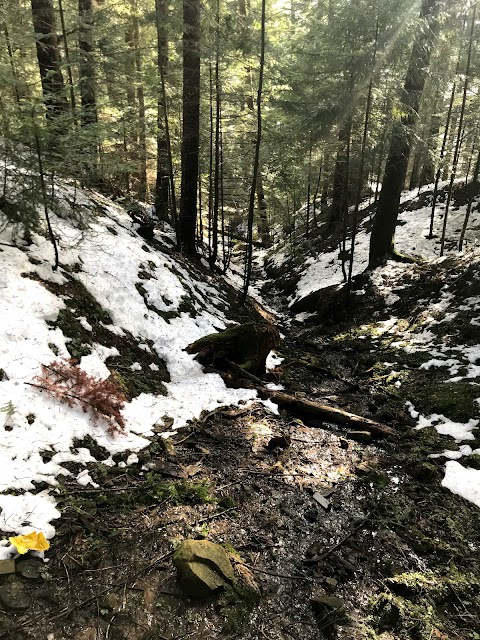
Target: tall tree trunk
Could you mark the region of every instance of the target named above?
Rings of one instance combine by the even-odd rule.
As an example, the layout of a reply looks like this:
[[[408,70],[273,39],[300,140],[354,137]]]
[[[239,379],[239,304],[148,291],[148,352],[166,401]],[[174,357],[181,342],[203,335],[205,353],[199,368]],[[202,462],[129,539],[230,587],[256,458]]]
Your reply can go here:
[[[422,168],[420,175],[419,182],[420,187],[433,183],[435,179],[435,158],[440,128],[440,116],[436,113],[440,100],[440,96],[437,97],[430,123],[427,147]]]
[[[339,148],[337,152],[333,180],[332,202],[328,226],[328,232],[345,218],[346,213],[344,209],[346,200],[345,195],[348,189],[347,174],[347,148],[350,138],[352,121],[350,116],[348,121],[342,126],[338,134]]]
[[[10,66],[11,68],[14,85],[14,90],[15,100],[18,106],[20,102],[20,96],[18,84],[18,80],[10,38],[8,28],[6,22],[2,22],[2,29],[5,36],[6,43]]]
[[[416,35],[411,54],[403,91],[403,114],[400,121],[395,123],[386,166],[384,179],[371,235],[370,245],[369,266],[377,266],[386,255],[394,255],[394,239],[401,193],[405,180],[412,141],[412,137],[427,76],[430,59],[438,23],[437,19],[441,4],[440,0],[422,0],[420,17],[423,24]]]
[[[244,303],[246,299],[251,278],[253,250],[253,229],[255,198],[259,173],[260,155],[260,150],[262,131],[262,114],[261,110],[265,55],[265,34],[266,12],[266,0],[262,0],[261,29],[260,54],[259,82],[258,86],[256,108],[257,106],[257,131],[252,182],[250,194],[248,218],[248,227],[247,248],[245,262],[245,269],[244,286],[242,298]]]
[[[473,6],[467,58],[463,91],[462,101],[459,118],[458,129],[452,168],[446,205],[445,207],[443,225],[441,239],[440,256],[443,256],[444,252],[447,225],[449,210],[453,191],[453,187],[457,171],[462,141],[464,132],[463,127],[467,97],[468,88],[470,77],[470,69],[474,36],[476,17],[476,2]]]
[[[97,163],[98,147],[95,128],[91,126],[97,124],[96,85],[95,65],[93,57],[94,50],[93,41],[93,28],[94,20],[92,0],[79,0],[78,8],[79,16],[79,58],[80,62],[79,69],[80,74],[79,83],[81,106],[81,125],[86,134],[84,142],[85,146],[85,152],[84,171],[87,184],[95,184],[98,178]]]
[[[77,124],[76,103],[74,87],[72,66],[71,62],[70,53],[63,9],[63,0],[58,0],[60,20],[61,21],[62,37],[65,55],[67,70],[69,85],[70,106],[72,111],[73,120],[76,126]]]
[[[261,159],[259,159],[256,193],[257,197],[258,217],[257,228],[263,247],[269,247],[271,243],[270,234],[270,230],[268,220],[268,208],[263,185]],[[246,104],[249,111],[253,113],[255,109],[253,93],[253,84],[252,71],[250,66],[246,64],[245,69],[249,86],[246,95]],[[239,12],[242,19],[245,19],[247,15],[247,6],[245,0],[239,0]]]
[[[36,48],[44,100],[47,112],[47,119],[54,126],[57,133],[64,133],[68,127],[67,115],[69,110],[68,102],[66,97],[64,81],[60,65],[60,58],[55,20],[55,15],[52,0],[31,0],[31,7],[36,43]]]
[[[355,205],[352,223],[352,232],[347,283],[348,281],[348,292],[350,295],[353,273],[354,255],[359,213],[363,184],[363,179],[365,167],[365,161],[369,128],[370,126],[370,117],[372,101],[374,79],[372,74],[369,82],[365,112],[364,127],[362,141],[358,179],[355,201]],[[373,54],[372,67],[374,70],[376,61],[379,33],[379,19],[377,17]]]
[[[167,16],[167,4],[166,0],[155,0],[156,14],[157,44],[157,54],[158,76],[159,81],[157,105],[157,152],[155,198],[155,210],[158,219],[169,223],[169,180],[168,145],[166,133],[165,120],[166,104],[164,104],[164,92],[162,86],[162,75],[165,79],[168,59],[168,38],[165,24]]]
[[[93,41],[93,27],[94,23],[93,6],[93,0],[79,0],[78,8],[79,12],[79,25],[80,73],[79,84],[81,103],[82,106],[81,119],[82,126],[87,126],[97,122],[96,90],[96,80],[95,65],[93,57],[94,50]]]
[[[451,92],[449,105],[440,154],[439,163],[435,178],[434,188],[432,201],[429,233],[427,238],[431,239],[434,235],[433,232],[436,206],[438,191],[438,187],[440,180],[442,171],[442,167],[445,156],[448,141],[456,90],[456,79],[454,80]],[[455,76],[458,72],[458,62]]]
[[[145,107],[144,88],[142,74],[142,61],[140,45],[140,31],[137,0],[131,0],[133,12],[132,28],[135,66],[135,80],[138,115],[138,141],[139,179],[138,194],[141,200],[146,200],[147,196],[147,161]]]
[[[181,158],[182,166],[181,189],[180,222],[179,228],[181,248],[184,253],[191,256],[196,254],[195,238],[199,147],[200,137],[199,132],[200,100],[200,0],[183,0],[183,133]]]
[[[220,133],[221,105],[219,67],[220,58],[219,43],[220,13],[220,1],[217,0],[216,7],[216,34],[215,87],[215,154],[213,184],[213,205],[212,228],[212,246],[209,258],[210,268],[213,269],[218,257],[218,227],[220,200]]]

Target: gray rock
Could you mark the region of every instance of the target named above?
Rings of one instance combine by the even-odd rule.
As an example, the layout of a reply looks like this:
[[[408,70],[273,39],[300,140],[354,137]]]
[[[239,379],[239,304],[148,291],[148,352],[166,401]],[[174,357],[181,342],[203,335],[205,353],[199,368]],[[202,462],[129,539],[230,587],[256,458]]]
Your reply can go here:
[[[16,573],[27,579],[34,580],[38,579],[42,577],[42,569],[44,564],[42,560],[31,557],[28,557],[17,562],[16,569]]]
[[[315,612],[324,614],[333,612],[342,613],[345,611],[343,603],[341,599],[335,596],[331,596],[323,593],[315,593],[312,597],[310,601],[311,605]]]
[[[3,584],[0,590],[0,606],[8,610],[21,612],[27,610],[30,606],[30,601],[24,585],[16,576],[10,576]]]
[[[234,575],[233,568],[226,552],[221,546],[205,540],[184,540],[176,550],[173,556],[173,562],[178,572],[179,581],[183,590],[190,595],[201,598],[207,597],[229,584],[233,583]]]

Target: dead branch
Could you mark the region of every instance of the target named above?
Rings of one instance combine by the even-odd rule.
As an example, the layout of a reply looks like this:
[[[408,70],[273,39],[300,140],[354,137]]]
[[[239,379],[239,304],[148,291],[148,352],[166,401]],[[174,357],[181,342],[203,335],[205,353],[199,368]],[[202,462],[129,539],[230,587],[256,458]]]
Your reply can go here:
[[[395,433],[394,429],[367,418],[336,408],[309,400],[293,396],[282,392],[270,390],[264,387],[257,387],[258,392],[262,398],[268,398],[290,413],[299,417],[324,420],[347,426],[355,430],[367,430],[377,437],[392,437]]]

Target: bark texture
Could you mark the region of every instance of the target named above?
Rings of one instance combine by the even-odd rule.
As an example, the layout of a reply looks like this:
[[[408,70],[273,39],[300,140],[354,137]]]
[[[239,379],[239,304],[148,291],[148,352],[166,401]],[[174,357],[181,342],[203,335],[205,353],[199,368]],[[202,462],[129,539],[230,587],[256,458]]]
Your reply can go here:
[[[186,255],[195,255],[196,251],[195,236],[196,236],[197,192],[199,162],[199,123],[200,101],[200,0],[183,0],[183,133],[181,157],[182,168],[180,214],[179,229],[181,249]]]
[[[420,17],[421,24],[413,45],[403,90],[402,105],[403,116],[394,125],[379,202],[371,235],[369,260],[370,266],[376,266],[388,255],[394,253],[394,239],[401,193],[405,182],[414,129],[418,116],[419,107],[427,76],[430,59],[438,23],[437,19],[441,4],[439,0],[422,0]]]
[[[31,7],[36,44],[36,48],[44,100],[47,110],[47,118],[51,123],[56,122],[60,129],[66,128],[66,118],[60,123],[60,117],[69,112],[69,105],[66,97],[64,80],[60,66],[60,58],[56,28],[54,8],[51,0],[31,0]]]

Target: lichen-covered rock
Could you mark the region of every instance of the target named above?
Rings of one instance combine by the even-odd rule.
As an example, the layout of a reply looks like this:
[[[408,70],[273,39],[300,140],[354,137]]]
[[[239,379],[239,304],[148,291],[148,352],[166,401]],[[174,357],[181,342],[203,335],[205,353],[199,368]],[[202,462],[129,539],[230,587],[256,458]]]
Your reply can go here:
[[[184,540],[176,550],[173,556],[173,562],[178,572],[179,581],[183,590],[190,595],[201,598],[207,597],[229,584],[233,584],[234,572],[226,551],[221,546],[205,540]]]

